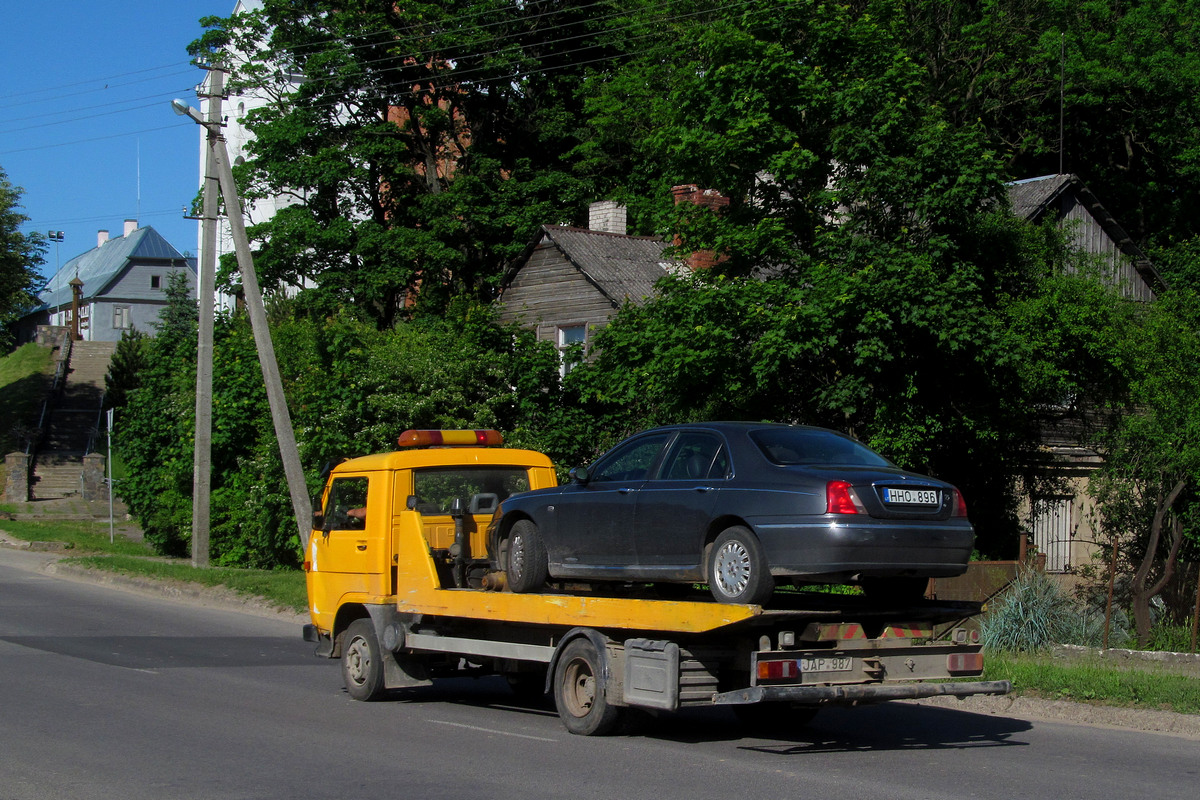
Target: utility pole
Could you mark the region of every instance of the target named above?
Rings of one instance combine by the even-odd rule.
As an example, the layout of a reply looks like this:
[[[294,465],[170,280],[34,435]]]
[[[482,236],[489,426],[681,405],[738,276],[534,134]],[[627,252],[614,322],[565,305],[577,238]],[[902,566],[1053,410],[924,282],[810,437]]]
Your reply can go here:
[[[220,125],[211,123],[181,100],[174,100],[171,105],[177,114],[188,116],[215,135],[209,139],[209,151],[216,166],[220,188],[232,234],[246,302],[267,394],[273,422],[301,543],[306,541],[312,520],[311,503],[299,458],[295,437],[267,324],[265,309],[257,279],[236,187],[224,139],[220,132]]]
[[[222,121],[224,71],[215,67],[210,69],[206,131],[207,143],[202,205],[202,237],[204,256],[200,269],[198,292],[199,312],[196,388],[192,539],[191,543],[192,565],[198,568],[208,568],[210,560],[210,528],[213,361],[213,344],[218,200],[219,182],[214,152]]]

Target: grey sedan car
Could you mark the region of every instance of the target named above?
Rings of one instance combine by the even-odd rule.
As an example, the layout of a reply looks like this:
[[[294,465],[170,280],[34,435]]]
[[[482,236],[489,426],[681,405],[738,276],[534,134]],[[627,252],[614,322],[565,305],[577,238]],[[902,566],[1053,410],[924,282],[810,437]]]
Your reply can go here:
[[[705,583],[719,602],[761,604],[769,600],[778,579],[796,584],[859,583],[869,593],[897,600],[920,598],[928,578],[963,574],[973,547],[974,535],[961,493],[949,483],[900,469],[856,440],[828,429],[766,423],[718,422],[657,427],[628,438],[587,467],[576,468],[565,485],[514,495],[503,502],[490,528],[489,543],[495,568],[504,570],[512,592],[538,591],[549,581],[610,581],[676,584]]]

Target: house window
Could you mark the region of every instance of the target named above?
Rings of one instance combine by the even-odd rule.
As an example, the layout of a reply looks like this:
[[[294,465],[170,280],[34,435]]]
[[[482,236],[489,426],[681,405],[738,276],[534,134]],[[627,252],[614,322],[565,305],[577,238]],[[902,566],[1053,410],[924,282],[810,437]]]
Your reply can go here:
[[[585,351],[587,327],[585,323],[579,325],[563,326],[558,328],[557,339],[557,346],[560,352],[560,375],[564,376],[579,363]]]
[[[1071,546],[1073,533],[1071,523],[1071,498],[1066,497],[1038,498],[1032,504],[1031,524],[1034,542],[1038,552],[1045,555],[1045,568],[1047,572],[1063,573],[1071,571]]]
[[[113,313],[113,329],[128,329],[132,327],[131,310],[131,306],[114,306]]]
[[[161,276],[157,275],[151,275],[151,289],[161,289]]]

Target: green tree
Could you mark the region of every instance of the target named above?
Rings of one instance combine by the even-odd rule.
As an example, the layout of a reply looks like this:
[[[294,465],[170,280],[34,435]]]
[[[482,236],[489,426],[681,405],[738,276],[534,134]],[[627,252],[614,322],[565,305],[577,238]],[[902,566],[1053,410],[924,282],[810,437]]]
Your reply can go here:
[[[37,268],[44,263],[45,242],[37,233],[22,234],[19,227],[29,219],[19,211],[22,190],[10,183],[5,172],[0,168],[0,346],[7,346],[10,335],[8,325],[36,304],[36,294],[43,282]]]
[[[566,0],[514,4],[497,0],[457,0],[447,3],[293,2],[266,0],[260,12],[206,21],[214,30],[192,46],[192,53],[214,57],[231,48],[251,56],[235,73],[232,85],[269,93],[275,101],[250,116],[253,158],[239,170],[249,198],[282,194],[297,201],[251,232],[263,243],[257,260],[265,285],[316,284],[303,300],[323,314],[350,303],[367,312],[380,328],[388,328],[415,294],[436,307],[460,293],[489,297],[506,264],[520,252],[540,223],[572,221],[590,193],[563,159],[576,143],[574,87],[585,64],[604,54],[587,38],[598,4]]]
[[[138,388],[140,384],[142,370],[146,367],[148,342],[146,334],[138,329],[131,328],[123,333],[116,347],[106,375],[104,402],[106,408],[122,408],[128,400],[129,393]]]
[[[156,335],[143,344],[145,362],[137,377],[138,386],[127,392],[123,413],[115,416],[113,446],[128,472],[118,490],[143,528],[146,539],[163,555],[182,556],[188,554],[190,539],[195,393],[195,369],[197,305],[189,296],[186,279],[181,273],[171,277],[165,290],[167,304],[161,313]]]
[[[1200,541],[1195,517],[1200,486],[1200,298],[1190,291],[1172,293],[1140,311],[1133,327],[1117,341],[1121,356],[1129,362],[1131,375],[1128,403],[1110,426],[1096,436],[1104,461],[1089,488],[1101,506],[1101,530],[1114,545],[1118,546],[1130,568],[1133,615],[1139,644],[1147,645],[1151,637],[1151,600],[1166,588],[1178,568],[1179,556],[1187,540]]]

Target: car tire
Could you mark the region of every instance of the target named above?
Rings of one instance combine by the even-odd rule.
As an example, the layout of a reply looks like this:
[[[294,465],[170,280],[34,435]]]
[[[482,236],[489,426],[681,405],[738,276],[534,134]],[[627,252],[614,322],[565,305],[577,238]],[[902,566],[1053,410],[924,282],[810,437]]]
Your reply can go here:
[[[514,524],[509,534],[505,551],[505,568],[508,587],[515,593],[526,593],[535,591],[543,587],[548,577],[547,553],[537,525],[529,520],[520,520]]]
[[[373,701],[382,697],[385,691],[383,655],[370,619],[364,618],[353,621],[344,634],[342,649],[341,664],[345,688],[353,699],[363,701]]]
[[[770,573],[768,564],[756,536],[747,527],[737,526],[728,529],[719,535],[712,546],[707,568],[707,575],[710,592],[718,602],[732,604],[749,604],[764,605],[774,591],[774,580]]]
[[[609,704],[605,696],[603,681],[604,672],[601,657],[593,643],[584,637],[568,643],[559,657],[555,671],[553,688],[555,705],[559,716],[570,733],[587,736],[602,736],[615,732],[620,725],[625,709]]]

